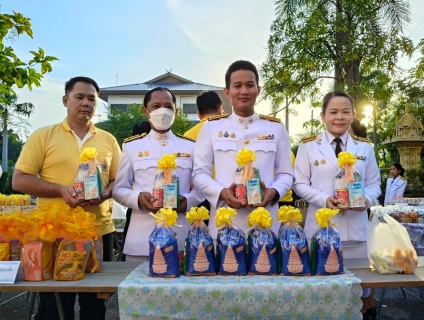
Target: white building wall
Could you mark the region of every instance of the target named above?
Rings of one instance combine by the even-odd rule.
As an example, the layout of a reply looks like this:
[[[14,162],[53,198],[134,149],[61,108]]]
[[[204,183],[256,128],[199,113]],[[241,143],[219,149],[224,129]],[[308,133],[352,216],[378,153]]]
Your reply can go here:
[[[144,96],[142,95],[109,95],[108,98],[108,103],[110,107],[113,104],[142,104],[143,102]],[[196,101],[197,95],[176,95],[176,104],[177,108],[181,108],[185,103],[190,104],[196,104]],[[191,120],[198,120],[197,114],[189,114],[188,117]]]

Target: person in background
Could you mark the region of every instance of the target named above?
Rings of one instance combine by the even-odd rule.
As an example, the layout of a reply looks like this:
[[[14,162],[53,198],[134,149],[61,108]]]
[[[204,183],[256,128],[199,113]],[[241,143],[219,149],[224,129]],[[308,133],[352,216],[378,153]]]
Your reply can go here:
[[[199,123],[185,133],[184,136],[192,139],[196,141],[200,131],[204,125],[205,121],[212,117],[218,116],[223,114],[223,110],[222,101],[219,95],[214,91],[208,91],[202,93],[197,97],[196,102],[198,110],[197,114],[200,121]]]
[[[363,181],[365,200],[365,207],[343,210],[336,215],[340,235],[343,246],[343,259],[367,258],[367,237],[366,230],[368,221],[367,208],[374,204],[381,193],[380,185],[381,179],[375,156],[374,149],[367,139],[351,137],[348,131],[351,126],[354,116],[353,100],[348,94],[342,91],[329,92],[324,98],[322,105],[321,118],[326,127],[325,131],[317,136],[304,139],[298,150],[294,170],[295,180],[293,188],[297,195],[309,203],[308,213],[305,224],[305,231],[309,244],[314,233],[319,229],[314,213],[320,208],[325,207],[336,210],[338,202],[334,195],[333,180],[339,170],[337,156],[342,151],[347,151],[357,156],[363,156],[356,163],[355,168],[362,177]],[[362,296],[363,304],[363,319],[376,318],[373,296],[370,289],[365,289]]]
[[[115,230],[109,210],[109,200],[111,196],[121,150],[115,138],[107,132],[96,128],[92,121],[98,102],[99,87],[93,79],[85,77],[75,77],[66,82],[64,95],[62,101],[67,111],[67,116],[62,123],[41,128],[37,130],[29,137],[22,150],[14,170],[12,181],[12,188],[17,191],[39,197],[39,206],[65,203],[72,207],[82,206],[86,211],[96,214],[96,220],[102,233],[104,256],[104,261],[111,261],[113,252],[113,234]],[[77,200],[74,185],[80,163],[80,154],[83,149],[88,147],[96,148],[98,153],[96,157],[101,166],[101,171],[103,190],[100,199],[90,200]],[[79,293],[80,319],[96,320],[105,319],[106,308],[104,299],[97,299],[97,293]],[[59,318],[55,297],[53,293],[40,294],[40,303],[38,313],[34,319],[55,320]],[[74,309],[76,293],[61,293],[60,296],[66,320],[74,319]]]
[[[153,192],[154,180],[158,170],[157,163],[159,158],[166,154],[177,154],[175,171],[179,178],[180,198],[180,207],[175,209],[179,215],[177,221],[183,227],[175,228],[178,238],[178,247],[183,248],[185,238],[189,228],[185,213],[191,208],[203,202],[204,198],[196,188],[190,188],[193,163],[194,143],[191,139],[174,134],[171,129],[177,112],[175,96],[168,88],[156,87],[145,94],[142,111],[149,119],[151,130],[148,134],[137,135],[124,140],[123,149],[113,191],[114,200],[131,209],[132,213],[124,248],[127,261],[146,262],[149,257],[149,236],[156,225],[156,221],[148,214],[157,212],[159,208],[153,207],[151,200]]]
[[[149,133],[151,129],[151,126],[149,121],[144,121],[139,124],[135,124],[132,131],[132,136],[140,135]],[[126,221],[123,232],[123,238],[122,249],[125,245],[125,241],[127,235],[130,222],[132,213],[132,209],[128,207],[126,214]],[[122,261],[126,261],[126,256],[127,255],[123,254],[122,259]]]
[[[285,206],[292,206],[294,205],[293,196],[293,191],[291,188],[280,200],[278,204],[280,206],[278,207]],[[293,152],[291,150],[291,163],[293,168],[294,168],[295,160],[295,156]]]
[[[405,170],[400,163],[393,163],[390,168],[390,174],[392,177],[387,179],[386,190],[384,204],[385,206],[389,200],[397,198],[403,198],[404,192],[407,186],[407,182],[404,178]]]

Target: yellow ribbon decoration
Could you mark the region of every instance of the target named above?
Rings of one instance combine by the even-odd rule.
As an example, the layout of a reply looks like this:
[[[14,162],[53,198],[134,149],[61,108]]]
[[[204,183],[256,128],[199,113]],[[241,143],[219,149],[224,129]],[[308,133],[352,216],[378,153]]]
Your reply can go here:
[[[176,164],[175,160],[177,155],[174,153],[173,155],[167,154],[165,154],[161,157],[163,158],[158,159],[158,169],[162,170],[169,169],[176,169]]]
[[[338,214],[340,210],[336,209],[322,208],[318,210],[317,209],[316,216],[317,222],[320,227],[322,228],[326,228],[330,225],[331,227],[332,225],[334,226],[335,224],[331,222],[331,218]]]
[[[181,227],[183,226],[177,224],[177,219],[178,217],[177,212],[170,207],[164,207],[166,208],[161,208],[156,214],[150,213],[149,214],[155,218],[156,223],[164,223],[169,227],[173,225]]]
[[[87,162],[91,159],[92,159],[96,157],[98,153],[96,148],[93,148],[89,147],[83,149],[80,155],[80,160],[83,162]]]
[[[246,164],[250,162],[253,162],[256,158],[256,157],[255,153],[251,150],[247,148],[243,148],[239,151],[238,151],[236,159],[238,166],[241,166]]]
[[[237,212],[232,208],[227,208],[221,207],[223,208],[219,208],[216,212],[215,221],[216,219],[216,227],[218,227],[218,228],[226,224],[232,224],[232,220],[234,219],[237,214]]]
[[[248,215],[248,226],[251,227],[256,226],[258,225],[263,227],[264,228],[270,228],[272,225],[272,217],[269,211],[263,207],[259,207],[254,210]]]
[[[347,151],[343,151],[339,153],[338,158],[338,163],[339,167],[341,167],[347,165],[352,165],[356,164],[356,159],[353,154]]]
[[[200,208],[196,207],[192,207],[186,214],[186,218],[187,218],[190,225],[197,221],[202,221],[207,220],[211,217],[209,217],[209,212],[205,207],[201,206]]]
[[[282,223],[289,222],[300,223],[303,219],[303,218],[302,214],[298,208],[295,208],[291,206],[281,206],[277,212],[278,223]]]

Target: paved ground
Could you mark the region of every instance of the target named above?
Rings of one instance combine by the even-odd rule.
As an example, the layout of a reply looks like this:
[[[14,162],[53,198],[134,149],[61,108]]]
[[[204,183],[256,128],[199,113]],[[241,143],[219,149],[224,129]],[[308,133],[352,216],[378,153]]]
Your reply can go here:
[[[399,288],[387,289],[385,301],[383,305],[381,317],[380,319],[403,319],[420,320],[424,319],[424,304],[423,300],[416,299],[407,293],[407,298],[403,298],[403,294]],[[0,320],[25,320],[27,319],[29,303],[25,300],[26,296],[24,295],[6,305],[0,306]],[[119,319],[119,314],[117,296],[116,294],[107,301],[107,313],[106,320],[115,320]],[[17,293],[2,293],[0,296],[0,304],[12,297],[17,295]],[[419,297],[419,293],[418,288],[410,288],[409,290],[417,297]],[[381,288],[376,291],[376,297],[380,297],[381,293]],[[76,315],[75,319],[79,319],[78,314],[78,307],[76,303]]]

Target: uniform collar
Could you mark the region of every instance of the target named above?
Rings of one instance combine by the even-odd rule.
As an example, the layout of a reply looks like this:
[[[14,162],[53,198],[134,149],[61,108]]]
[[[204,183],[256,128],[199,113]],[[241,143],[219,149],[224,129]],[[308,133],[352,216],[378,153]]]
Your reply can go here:
[[[67,121],[67,118],[65,118],[62,123],[62,127],[67,131],[71,132],[73,131],[70,127]],[[89,131],[92,134],[96,134],[97,132],[97,130],[94,124],[90,121],[89,126]]]
[[[230,116],[231,121],[238,124],[243,125],[249,125],[256,121],[258,119],[259,119],[258,115],[255,113],[252,114],[254,115],[247,117],[241,117],[237,115],[233,112]]]
[[[326,130],[324,133],[324,134],[326,137],[328,142],[331,144],[336,137],[334,137],[331,133]],[[341,139],[344,146],[346,146],[348,137],[348,132],[346,132],[339,138]]]
[[[155,140],[162,141],[166,141],[171,139],[174,135],[171,129],[167,132],[162,134],[163,133],[159,133],[152,129],[149,134],[151,138],[152,138]]]

